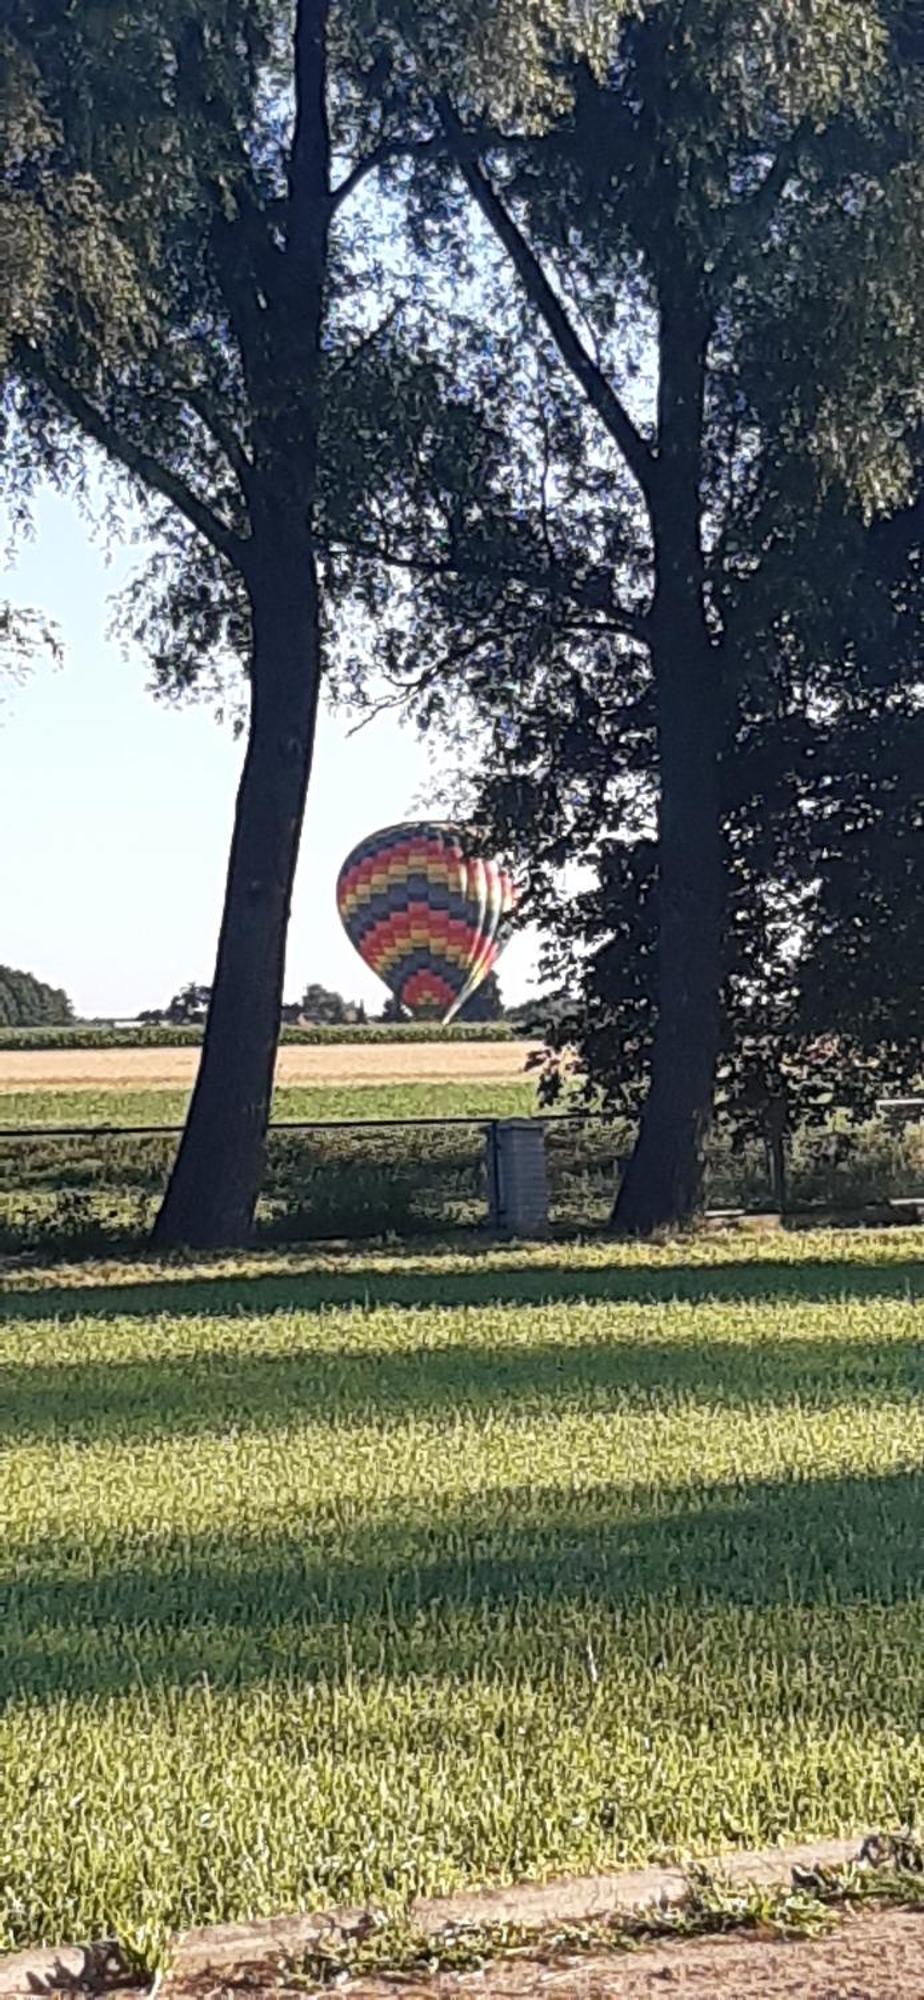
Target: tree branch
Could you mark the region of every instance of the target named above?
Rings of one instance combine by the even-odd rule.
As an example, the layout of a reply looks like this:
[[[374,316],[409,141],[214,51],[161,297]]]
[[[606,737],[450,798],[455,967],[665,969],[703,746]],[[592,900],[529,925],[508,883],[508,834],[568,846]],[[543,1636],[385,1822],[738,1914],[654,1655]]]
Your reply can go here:
[[[544,322],[567,367],[578,382],[637,481],[645,497],[649,499],[657,462],[655,453],[635,425],[615,391],[582,342],[532,248],[505,207],[481,165],[469,136],[446,97],[439,99],[437,108],[451,151],[471,195],[510,258],[529,299]]]
[[[239,439],[233,431],[215,411],[207,397],[197,387],[190,387],[184,393],[185,399],[208,431],[231,466],[246,497],[253,470],[252,463]]]
[[[349,198],[367,177],[391,161],[402,158],[419,158],[431,156],[443,145],[442,136],[432,135],[425,140],[413,141],[396,137],[389,140],[383,140],[365,156],[357,162],[333,191],[331,197],[331,205],[334,212]]]
[[[585,612],[600,613],[599,630],[612,629],[644,646],[649,645],[650,623],[647,615],[626,609],[615,602],[608,579],[598,573],[579,582],[563,581],[551,572],[524,566],[509,569],[487,562],[481,564],[469,557],[420,558],[404,555],[375,543],[354,543],[349,546],[349,553],[412,573],[427,576],[456,576],[472,582],[508,583],[517,584]]]
[[[81,391],[68,382],[25,341],[16,341],[14,352],[25,373],[44,386],[67,414],[117,463],[134,478],[166,499],[180,511],[192,527],[221,555],[242,573],[246,563],[249,544],[225,523],[175,474],[152,455],[144,451],[125,438]]]
[[[728,238],[715,266],[711,281],[713,290],[717,290],[727,281],[733,270],[736,252],[747,241],[761,239],[777,208],[788,181],[797,165],[800,149],[809,129],[808,121],[801,121],[781,149],[755,193],[736,208]]]
[[[333,372],[338,375],[345,374],[370,350],[386,331],[397,320],[402,309],[401,301],[395,301],[378,322],[359,338],[353,347],[336,365]]]

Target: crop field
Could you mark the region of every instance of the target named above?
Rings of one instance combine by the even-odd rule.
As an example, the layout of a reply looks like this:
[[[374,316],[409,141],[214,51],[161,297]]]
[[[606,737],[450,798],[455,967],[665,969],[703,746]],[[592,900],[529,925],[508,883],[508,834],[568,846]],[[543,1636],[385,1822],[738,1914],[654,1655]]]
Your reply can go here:
[[[419,1038],[409,1040],[280,1045],[277,1062],[278,1086],[363,1087],[470,1084],[506,1084],[522,1079],[533,1044],[513,1040],[427,1041]],[[0,1092],[145,1089],[175,1087],[191,1088],[199,1060],[199,1047],[170,1044],[156,1047],[28,1048],[0,1049]]]
[[[483,1118],[527,1114],[536,1108],[536,1086],[525,1076],[514,1081],[460,1081],[276,1086],[272,1115],[275,1122],[295,1121],[404,1120],[427,1117],[442,1118],[460,1117]],[[88,1088],[0,1090],[0,1128],[62,1127],[179,1126],[185,1117],[190,1091],[167,1088]]]
[[[916,1815],[924,1786],[924,1360],[920,1239],[913,1231],[804,1236],[728,1234],[683,1245],[292,1255],[181,1265],[8,1267],[0,1277],[0,1944],[117,1934],[150,1952],[166,1927],[373,1897],[399,1906],[411,1893],[896,1824]]]
[[[203,1038],[202,1025],[78,1022],[53,1026],[0,1026],[0,1052],[116,1050],[199,1047]],[[493,1042],[515,1039],[517,1032],[509,1021],[443,1024],[405,1020],[399,1023],[301,1024],[282,1022],[281,1040],[284,1045],[331,1047],[340,1043],[370,1046],[376,1044]]]

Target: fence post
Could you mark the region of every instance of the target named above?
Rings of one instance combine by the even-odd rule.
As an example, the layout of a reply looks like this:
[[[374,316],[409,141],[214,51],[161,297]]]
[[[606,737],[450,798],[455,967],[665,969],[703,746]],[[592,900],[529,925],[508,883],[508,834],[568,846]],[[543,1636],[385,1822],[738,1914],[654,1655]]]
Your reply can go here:
[[[488,1225],[493,1230],[500,1229],[500,1184],[498,1154],[497,1119],[489,1122],[485,1129],[485,1161],[488,1209]]]
[[[540,1119],[528,1117],[494,1121],[487,1133],[487,1169],[491,1226],[498,1232],[516,1237],[530,1237],[543,1234],[548,1226],[548,1189],[545,1122]]]

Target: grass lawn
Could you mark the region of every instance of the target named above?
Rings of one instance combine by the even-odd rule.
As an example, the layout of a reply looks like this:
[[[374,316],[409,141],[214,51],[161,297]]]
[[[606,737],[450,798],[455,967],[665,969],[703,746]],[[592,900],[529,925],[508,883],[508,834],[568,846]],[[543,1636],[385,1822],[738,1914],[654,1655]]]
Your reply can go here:
[[[426,1083],[280,1086],[275,1090],[273,1120],[333,1121],[348,1120],[467,1117],[484,1118],[522,1115],[536,1109],[536,1086],[532,1080],[507,1083],[443,1080]],[[183,1122],[189,1098],[188,1089],[126,1087],[117,1089],[57,1088],[18,1091],[0,1088],[0,1127],[63,1126],[176,1126]]]
[[[471,1884],[899,1823],[915,1813],[924,1787],[924,1369],[918,1234],[705,1237],[689,1245],[267,1257],[182,1266],[7,1267],[0,1287],[0,1944],[117,1934],[148,1945],[164,1927]]]

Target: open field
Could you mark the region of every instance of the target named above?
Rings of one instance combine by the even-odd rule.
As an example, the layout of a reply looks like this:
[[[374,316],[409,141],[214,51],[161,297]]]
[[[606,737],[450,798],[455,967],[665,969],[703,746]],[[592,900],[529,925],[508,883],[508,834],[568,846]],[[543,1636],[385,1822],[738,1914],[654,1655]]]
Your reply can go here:
[[[328,1046],[281,1045],[276,1072],[278,1085],[336,1086],[456,1082],[505,1083],[521,1078],[533,1044],[514,1041],[431,1042],[417,1041],[334,1043]],[[106,1049],[21,1049],[0,1051],[0,1090],[147,1089],[192,1085],[198,1064],[199,1048],[170,1046],[154,1048]]]
[[[690,1244],[232,1258],[201,1264],[8,1269],[0,1278],[0,1885],[0,1943],[117,1933],[149,1943],[164,1926],[426,1890],[895,1824],[913,1816],[924,1782],[924,1357],[919,1234],[702,1238]]]

